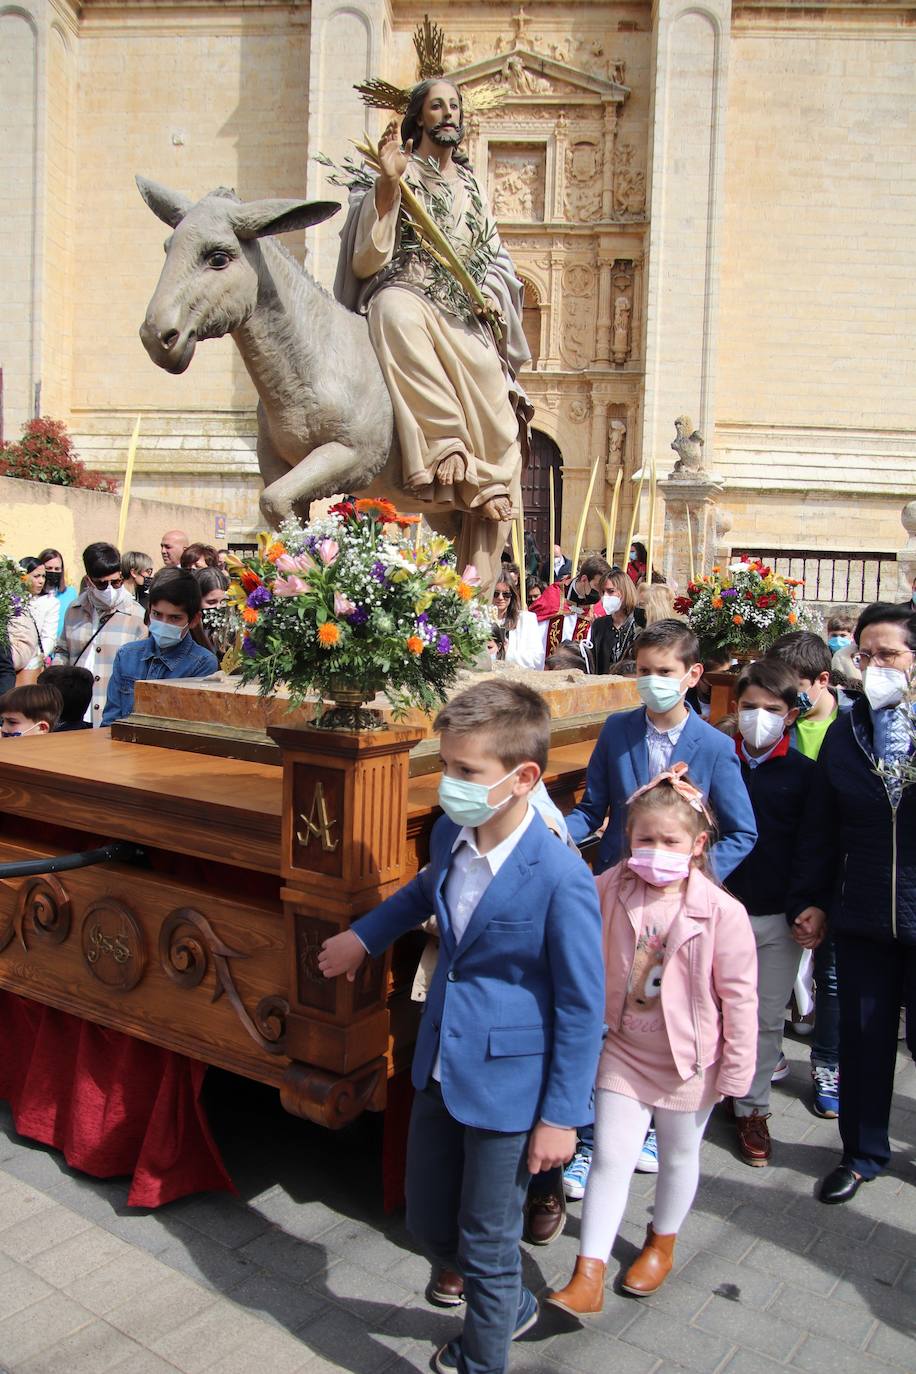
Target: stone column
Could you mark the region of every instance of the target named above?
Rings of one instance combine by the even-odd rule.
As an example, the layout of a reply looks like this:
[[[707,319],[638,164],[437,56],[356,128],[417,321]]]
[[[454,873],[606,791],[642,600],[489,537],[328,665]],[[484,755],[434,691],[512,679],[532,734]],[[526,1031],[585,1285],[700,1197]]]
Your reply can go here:
[[[663,572],[669,584],[676,584],[678,593],[683,593],[691,576],[690,561],[690,538],[693,546],[693,570],[696,577],[708,572],[717,559],[719,534],[717,498],[723,489],[723,483],[701,474],[690,477],[671,476],[657,483],[665,503]],[[688,519],[690,524],[690,534],[688,538]]]
[[[728,50],[730,38],[731,0],[656,0],[653,11],[653,85],[650,122],[649,229],[645,299],[645,400],[641,453],[661,455],[668,447],[669,425],[685,406],[707,439],[707,462],[711,456],[714,442],[717,329],[721,230],[724,210],[723,177]]]
[[[342,200],[345,210],[315,230],[314,251],[307,266],[321,284],[330,287],[335,274],[341,230],[346,207],[346,191],[328,184],[326,170],[310,158],[320,150],[338,163],[352,151],[352,140],[360,140],[366,128],[377,138],[388,114],[366,109],[352,86],[371,77],[386,77],[392,28],[389,0],[353,0],[344,7],[336,0],[312,0],[311,9],[307,148],[310,156],[307,172],[308,195],[315,198]]]
[[[897,599],[901,602],[909,600],[912,594],[912,585],[916,572],[916,501],[910,501],[902,508],[901,521],[907,534],[907,543],[897,555]]]

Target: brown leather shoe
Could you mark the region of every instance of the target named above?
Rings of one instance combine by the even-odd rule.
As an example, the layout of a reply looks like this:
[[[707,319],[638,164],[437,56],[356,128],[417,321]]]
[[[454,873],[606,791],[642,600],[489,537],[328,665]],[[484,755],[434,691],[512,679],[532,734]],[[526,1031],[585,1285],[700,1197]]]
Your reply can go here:
[[[647,1230],[644,1247],[621,1281],[621,1287],[624,1292],[636,1296],[645,1296],[655,1293],[662,1285],[672,1269],[676,1234],[657,1235],[650,1223]]]
[[[533,1245],[548,1245],[563,1232],[566,1219],[566,1208],[565,1195],[550,1194],[529,1196],[525,1206],[525,1223],[522,1238]]]
[[[427,1300],[432,1304],[443,1307],[458,1307],[465,1301],[463,1290],[463,1277],[456,1272],[443,1268],[433,1275],[426,1290]]]
[[[754,1167],[763,1167],[768,1164],[771,1154],[771,1140],[767,1124],[770,1113],[760,1114],[755,1107],[750,1116],[735,1116],[739,1154],[744,1162]]]
[[[606,1265],[601,1260],[580,1256],[576,1259],[574,1273],[568,1285],[561,1290],[549,1292],[543,1301],[575,1317],[601,1313],[603,1305]]]

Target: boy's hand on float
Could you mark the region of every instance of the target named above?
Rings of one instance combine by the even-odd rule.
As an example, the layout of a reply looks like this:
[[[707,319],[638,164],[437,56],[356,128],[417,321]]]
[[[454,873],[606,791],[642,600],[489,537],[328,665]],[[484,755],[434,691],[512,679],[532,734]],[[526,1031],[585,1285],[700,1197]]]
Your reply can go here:
[[[528,1168],[531,1175],[567,1164],[575,1152],[576,1136],[576,1129],[552,1126],[540,1121],[531,1133],[528,1149]]]
[[[318,957],[318,966],[325,978],[332,978],[345,974],[348,981],[354,981],[357,972],[367,953],[363,944],[352,931],[346,930],[328,939],[322,944]]]
[[[822,941],[825,935],[826,913],[821,909],[813,906],[804,909],[795,919],[792,926],[792,936],[797,943],[804,948],[815,949]]]

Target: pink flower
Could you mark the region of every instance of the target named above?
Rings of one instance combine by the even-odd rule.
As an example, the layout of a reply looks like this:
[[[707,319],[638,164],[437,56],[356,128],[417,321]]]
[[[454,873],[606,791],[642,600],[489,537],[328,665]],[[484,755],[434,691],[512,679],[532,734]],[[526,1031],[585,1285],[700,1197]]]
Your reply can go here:
[[[338,618],[349,615],[356,610],[356,605],[347,597],[339,592],[335,592],[334,597],[334,613]]]
[[[277,578],[273,584],[272,589],[274,596],[283,597],[301,595],[309,590],[308,582],[297,576],[291,575],[287,578]]]
[[[308,553],[295,556],[284,554],[277,559],[275,565],[278,572],[286,574],[298,573],[309,570],[314,564]]]
[[[481,585],[481,579],[475,565],[471,564],[466,566],[461,576],[461,580],[467,584],[475,587]]]
[[[330,538],[325,538],[320,541],[317,546],[317,550],[322,562],[327,566],[333,563],[336,559],[339,553],[339,544],[334,540]]]

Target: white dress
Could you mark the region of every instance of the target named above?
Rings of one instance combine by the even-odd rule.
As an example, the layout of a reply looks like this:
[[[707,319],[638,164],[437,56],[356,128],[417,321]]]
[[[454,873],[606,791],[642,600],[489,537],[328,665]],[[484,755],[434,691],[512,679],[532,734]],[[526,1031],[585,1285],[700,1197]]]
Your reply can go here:
[[[538,671],[543,670],[545,659],[545,627],[540,624],[533,613],[523,610],[519,614],[516,626],[508,632],[505,657],[506,661],[527,669]]]

